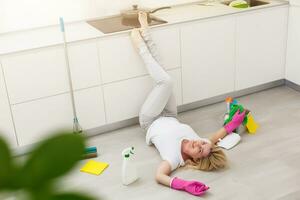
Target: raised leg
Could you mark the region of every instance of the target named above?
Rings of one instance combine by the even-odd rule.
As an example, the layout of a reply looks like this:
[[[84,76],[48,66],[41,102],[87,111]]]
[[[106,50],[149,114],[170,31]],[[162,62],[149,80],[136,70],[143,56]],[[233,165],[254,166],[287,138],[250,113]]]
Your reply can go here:
[[[148,26],[147,14],[144,12],[139,12],[139,21],[141,25],[140,33],[148,48],[148,49],[155,60],[162,66],[164,66],[163,65],[159,56],[156,46],[151,37]],[[165,116],[176,117],[177,115],[177,105],[175,96],[173,92],[172,93],[162,113],[164,117]]]
[[[143,129],[147,130],[153,121],[158,118],[163,111],[172,93],[172,83],[171,78],[164,70],[160,65],[152,56],[143,39],[140,34],[139,30],[135,29],[131,33],[132,40],[145,64],[146,67],[150,75],[156,83],[154,87],[147,97],[140,111],[139,116],[139,120],[140,124]]]

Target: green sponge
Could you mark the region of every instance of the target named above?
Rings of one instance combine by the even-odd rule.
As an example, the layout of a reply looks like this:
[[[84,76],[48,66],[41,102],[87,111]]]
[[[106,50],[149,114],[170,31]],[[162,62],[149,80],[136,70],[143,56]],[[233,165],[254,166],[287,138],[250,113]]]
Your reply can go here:
[[[242,0],[235,0],[233,1],[228,5],[235,8],[248,8],[249,6],[249,5],[246,1]]]

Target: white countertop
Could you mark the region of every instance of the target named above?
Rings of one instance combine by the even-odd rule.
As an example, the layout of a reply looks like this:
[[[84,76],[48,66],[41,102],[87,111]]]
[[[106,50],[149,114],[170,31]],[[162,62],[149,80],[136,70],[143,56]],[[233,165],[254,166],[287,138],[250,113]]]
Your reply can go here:
[[[288,2],[283,0],[272,0],[270,4],[244,9],[231,8],[231,7],[218,3],[209,3],[213,6],[206,6],[194,4],[190,4],[171,7],[173,8],[159,11],[154,15],[167,21],[167,24],[157,25],[160,26],[164,26],[196,20],[244,12],[276,6],[284,5],[288,5]],[[62,44],[62,35],[58,26],[52,26],[48,27],[40,28],[30,30],[14,32],[12,33],[0,34],[0,56],[3,55],[21,51]],[[91,26],[84,21],[74,23],[66,24],[65,31],[66,29],[66,34],[67,42],[71,42],[84,40],[119,34],[122,32],[112,33],[114,34],[105,34]],[[129,31],[122,31],[127,32]]]

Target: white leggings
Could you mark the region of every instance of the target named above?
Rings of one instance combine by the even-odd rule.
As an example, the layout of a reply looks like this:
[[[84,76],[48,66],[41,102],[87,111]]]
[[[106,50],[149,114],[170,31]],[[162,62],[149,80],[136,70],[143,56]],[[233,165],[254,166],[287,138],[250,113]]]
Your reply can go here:
[[[146,67],[150,75],[155,82],[155,86],[148,95],[139,113],[139,121],[141,128],[146,131],[152,123],[154,121],[161,116],[170,117],[177,117],[177,109],[176,100],[174,95],[172,91],[173,84],[170,75],[166,73],[162,66],[159,64],[159,60],[155,45],[151,38],[149,33],[147,29],[145,29],[140,33],[145,41],[140,43],[138,48],[140,56],[143,60]]]

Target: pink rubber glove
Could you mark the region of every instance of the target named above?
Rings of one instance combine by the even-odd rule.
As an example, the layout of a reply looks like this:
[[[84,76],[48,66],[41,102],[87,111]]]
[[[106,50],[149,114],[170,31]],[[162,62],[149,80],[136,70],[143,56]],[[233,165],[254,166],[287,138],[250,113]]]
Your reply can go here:
[[[244,120],[246,111],[245,111],[241,113],[240,114],[238,110],[234,115],[232,119],[229,123],[224,126],[224,129],[225,127],[227,133],[229,134],[239,126],[240,126],[243,121]]]
[[[209,187],[202,183],[197,181],[186,181],[182,179],[176,177],[172,180],[171,184],[171,188],[174,189],[179,190],[183,190],[193,195],[198,196],[203,195],[209,188]]]

